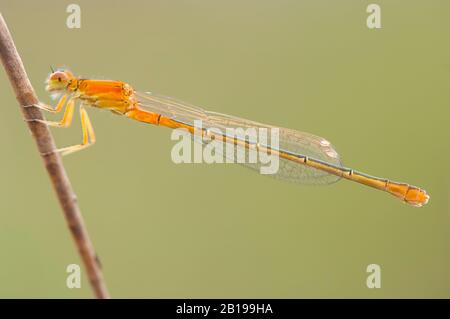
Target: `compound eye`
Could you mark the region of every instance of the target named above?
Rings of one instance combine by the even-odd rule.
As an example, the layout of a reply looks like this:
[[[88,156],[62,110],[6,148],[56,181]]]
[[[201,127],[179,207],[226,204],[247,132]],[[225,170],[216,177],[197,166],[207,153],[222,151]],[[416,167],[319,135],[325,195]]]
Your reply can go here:
[[[64,72],[58,71],[54,73],[53,73],[51,77],[52,80],[60,82],[65,81],[69,80],[68,79],[67,75]]]

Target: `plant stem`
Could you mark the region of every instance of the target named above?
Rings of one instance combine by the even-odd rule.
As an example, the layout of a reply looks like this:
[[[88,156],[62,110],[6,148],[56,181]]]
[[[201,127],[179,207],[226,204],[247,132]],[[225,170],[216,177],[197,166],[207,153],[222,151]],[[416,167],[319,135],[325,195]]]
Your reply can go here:
[[[76,196],[72,188],[59,154],[55,152],[56,147],[52,136],[46,125],[36,122],[27,122],[29,128],[36,143],[63,211],[67,223],[87,272],[91,286],[97,298],[109,298],[109,294],[104,280],[99,262],[87,230],[77,202]],[[43,119],[41,111],[34,107],[22,107],[24,106],[37,104],[39,101],[29,80],[20,57],[13,42],[11,35],[3,18],[0,12],[0,58],[11,83],[25,120],[34,119]]]

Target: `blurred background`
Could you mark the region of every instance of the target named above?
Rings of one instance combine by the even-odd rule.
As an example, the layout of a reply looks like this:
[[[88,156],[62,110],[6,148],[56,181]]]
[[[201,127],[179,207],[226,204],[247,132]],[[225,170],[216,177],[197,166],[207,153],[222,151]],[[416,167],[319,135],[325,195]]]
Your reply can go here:
[[[237,165],[173,164],[170,156],[173,143],[168,129],[146,125],[96,109],[88,109],[99,141],[93,148],[63,158],[113,297],[164,298],[262,297],[266,298],[365,297],[450,297],[450,195],[449,149],[450,63],[449,1],[376,1],[381,7],[382,28],[374,31],[366,27],[368,1],[289,1],[285,0],[219,1],[76,1],[81,8],[81,29],[66,28],[68,1],[0,1],[0,7],[38,95],[44,103],[53,103],[43,87],[51,66],[67,66],[77,75],[93,78],[124,80],[140,91],[160,92],[215,111],[309,132],[328,138],[340,153],[344,164],[357,170],[423,187],[432,196],[429,205],[419,209],[404,204],[389,195],[346,181],[323,187],[300,186],[263,177]],[[24,122],[3,69],[0,73],[0,195],[0,297],[67,298],[92,297],[84,272],[81,290],[66,288],[67,264],[81,264],[41,160]],[[82,141],[78,113],[70,129],[52,129],[59,148]],[[381,265],[381,289],[366,288],[366,266],[373,263]]]

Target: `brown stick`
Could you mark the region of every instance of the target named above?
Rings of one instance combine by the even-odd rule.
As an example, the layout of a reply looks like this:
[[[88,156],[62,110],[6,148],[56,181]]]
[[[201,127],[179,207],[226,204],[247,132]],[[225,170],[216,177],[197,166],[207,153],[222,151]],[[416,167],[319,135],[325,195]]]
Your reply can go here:
[[[64,213],[68,225],[82,260],[86,268],[91,286],[97,298],[110,298],[95,251],[89,236],[74,193],[59,154],[55,152],[55,144],[52,136],[46,125],[36,122],[27,122],[32,135],[36,142],[39,151],[41,155]],[[20,57],[13,42],[11,35],[3,18],[0,12],[0,58],[14,90],[25,120],[34,119],[43,119],[41,111],[34,107],[22,107],[24,106],[37,104],[39,101],[29,80]]]

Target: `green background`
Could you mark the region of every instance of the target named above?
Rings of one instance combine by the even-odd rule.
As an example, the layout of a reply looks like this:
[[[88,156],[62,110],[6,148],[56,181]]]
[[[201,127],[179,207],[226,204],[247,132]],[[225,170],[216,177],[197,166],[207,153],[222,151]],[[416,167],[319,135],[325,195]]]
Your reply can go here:
[[[389,195],[346,181],[323,187],[299,186],[267,178],[235,165],[174,164],[171,160],[170,130],[138,123],[100,110],[88,110],[99,140],[94,147],[64,159],[113,297],[265,297],[272,298],[331,297],[450,297],[450,209],[449,136],[450,78],[449,1],[377,1],[382,10],[382,30],[368,30],[366,7],[371,1],[115,1],[76,1],[81,5],[82,29],[66,28],[66,7],[72,1],[0,1],[0,9],[8,24],[34,87],[42,102],[52,102],[43,87],[50,66],[68,66],[78,76],[124,80],[137,89],[162,93],[220,112],[318,134],[332,141],[341,155],[345,165],[368,173],[410,183],[425,188],[431,196],[430,204],[419,209],[404,204]],[[92,297],[84,272],[82,289],[66,289],[66,265],[80,261],[38,153],[23,120],[6,75],[0,71],[0,297]],[[51,129],[59,147],[79,143],[82,137],[77,116],[71,129]],[[366,288],[366,266],[373,263],[382,266],[382,289]]]

